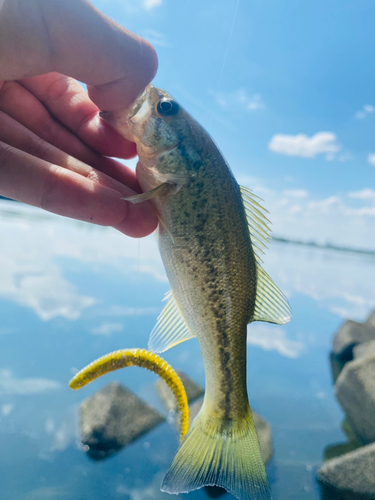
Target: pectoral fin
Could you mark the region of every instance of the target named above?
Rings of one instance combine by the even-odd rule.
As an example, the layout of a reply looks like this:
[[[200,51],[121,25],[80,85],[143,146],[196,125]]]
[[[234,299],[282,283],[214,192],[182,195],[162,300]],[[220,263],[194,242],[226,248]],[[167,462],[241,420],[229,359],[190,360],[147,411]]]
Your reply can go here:
[[[144,193],[128,197],[124,197],[123,199],[130,202],[134,204],[140,203],[154,198],[166,197],[171,195],[175,193],[178,189],[176,185],[168,182],[166,182],[153,189]]]

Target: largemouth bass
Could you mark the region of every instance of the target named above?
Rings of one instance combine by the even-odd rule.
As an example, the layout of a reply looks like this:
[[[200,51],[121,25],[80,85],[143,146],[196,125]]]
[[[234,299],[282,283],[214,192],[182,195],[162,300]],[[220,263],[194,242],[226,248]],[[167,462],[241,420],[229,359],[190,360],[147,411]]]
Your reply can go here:
[[[203,355],[206,379],[204,403],[163,480],[161,490],[171,493],[183,493],[208,485],[218,485],[241,499],[270,499],[268,482],[248,400],[246,380],[246,340],[248,323],[256,321],[284,324],[291,319],[291,311],[286,298],[262,268],[260,256],[270,237],[265,211],[251,191],[239,186],[219,149],[206,131],[166,92],[149,85],[130,108],[116,113],[102,113],[103,117],[128,139],[136,143],[138,154],[137,177],[144,193],[127,199],[134,203],[151,199],[159,218],[158,238],[160,251],[171,287],[167,302],[150,337],[149,349],[160,353],[196,335]]]

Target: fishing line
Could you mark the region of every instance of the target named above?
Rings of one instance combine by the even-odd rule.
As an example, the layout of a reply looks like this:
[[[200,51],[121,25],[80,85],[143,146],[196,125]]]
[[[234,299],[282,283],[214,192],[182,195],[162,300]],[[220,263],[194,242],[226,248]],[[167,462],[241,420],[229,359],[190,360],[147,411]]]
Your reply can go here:
[[[235,24],[240,0],[237,0],[234,14],[230,32],[228,41],[224,56],[222,67],[215,93],[214,96],[216,102],[217,100],[219,90],[223,76],[229,52],[229,50],[233,34]],[[209,124],[209,129],[211,124],[212,118],[212,112],[211,112]]]
[[[141,245],[141,241],[138,237],[138,246],[137,244],[138,250],[137,260],[136,281],[136,290],[135,311],[135,317],[139,316],[138,315],[139,309],[139,300],[140,292],[139,294],[140,288],[140,265]]]

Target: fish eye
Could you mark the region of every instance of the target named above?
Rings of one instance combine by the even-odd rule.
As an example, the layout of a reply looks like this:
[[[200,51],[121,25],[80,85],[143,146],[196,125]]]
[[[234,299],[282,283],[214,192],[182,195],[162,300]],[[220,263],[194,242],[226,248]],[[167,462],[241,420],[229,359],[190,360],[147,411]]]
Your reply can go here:
[[[173,116],[177,114],[179,110],[179,105],[176,101],[164,99],[165,100],[160,100],[158,104],[157,105],[157,111],[159,115],[164,116]]]

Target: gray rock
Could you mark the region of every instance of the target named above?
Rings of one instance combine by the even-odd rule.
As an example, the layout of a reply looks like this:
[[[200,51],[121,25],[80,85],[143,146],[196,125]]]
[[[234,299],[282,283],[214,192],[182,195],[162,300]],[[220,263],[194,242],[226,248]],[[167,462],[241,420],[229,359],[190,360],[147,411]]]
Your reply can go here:
[[[328,446],[324,449],[324,461],[326,461],[343,455],[348,453],[361,447],[361,444],[358,442],[348,442],[346,443],[340,443]]]
[[[352,350],[355,345],[373,340],[375,340],[375,328],[369,324],[362,324],[351,320],[347,320],[336,333],[333,340],[333,350],[334,354],[346,357],[348,360],[352,359]]]
[[[271,460],[273,451],[272,446],[272,442],[271,429],[269,425],[260,415],[255,412],[253,412],[254,421],[258,436],[261,452],[262,457],[265,464],[266,464]]]
[[[336,458],[326,461],[320,469],[318,473],[318,480],[329,488],[331,496],[323,495],[323,498],[336,498],[341,500],[375,498],[375,443],[373,443]]]
[[[370,315],[365,322],[366,325],[375,328],[375,308],[374,310]]]
[[[333,445],[327,446],[324,451],[324,461],[340,456],[344,454],[352,451],[362,446],[362,444],[358,440],[350,424],[347,419],[344,419],[341,426],[343,431],[347,437],[348,443],[337,443]]]
[[[375,356],[367,358],[360,358],[346,364],[336,382],[336,395],[347,416],[347,418],[354,432],[360,441],[365,444],[375,441]]]
[[[177,403],[175,397],[173,393],[167,384],[163,379],[159,378],[155,383],[155,387],[164,405],[167,410],[177,410]],[[204,389],[200,386],[184,373],[180,371],[177,372],[185,388],[189,404],[196,400],[204,394]]]
[[[84,446],[88,446],[87,452],[92,459],[100,460],[117,452],[122,448],[135,440],[162,422],[164,418],[161,414],[140,399],[134,394],[126,389],[118,383],[111,383],[80,404],[80,424],[81,440]]]
[[[254,423],[257,431],[261,452],[262,457],[265,464],[269,462],[272,456],[272,445],[271,430],[269,425],[260,415],[253,411]],[[189,427],[194,419],[197,415],[201,407],[203,402],[203,398],[202,398],[189,406]],[[179,430],[180,421],[178,415],[176,418],[176,426]]]
[[[359,447],[361,444],[358,440],[356,435],[352,427],[346,418],[343,421],[341,426],[342,430],[345,434],[349,443],[358,444]]]
[[[342,357],[331,352],[330,355],[329,360],[330,358],[331,372],[334,385],[335,384],[337,379],[339,376],[348,359],[343,359]]]
[[[366,342],[359,344],[353,348],[353,353],[354,359],[369,357],[375,356],[375,340],[371,340],[373,341]]]

